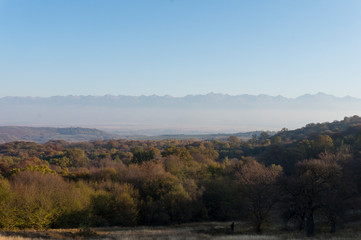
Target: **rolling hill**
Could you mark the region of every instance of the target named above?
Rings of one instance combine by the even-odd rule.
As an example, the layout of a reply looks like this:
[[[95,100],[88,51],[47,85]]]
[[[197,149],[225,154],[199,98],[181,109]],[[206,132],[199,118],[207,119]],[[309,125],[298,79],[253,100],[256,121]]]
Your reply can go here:
[[[30,127],[8,126],[0,127],[0,143],[4,143],[14,141],[30,141],[40,143],[44,143],[51,140],[64,140],[70,142],[74,142],[96,140],[103,140],[108,139],[117,138],[118,136],[114,134],[110,134],[103,131],[97,129],[83,128],[61,128],[39,127]]]

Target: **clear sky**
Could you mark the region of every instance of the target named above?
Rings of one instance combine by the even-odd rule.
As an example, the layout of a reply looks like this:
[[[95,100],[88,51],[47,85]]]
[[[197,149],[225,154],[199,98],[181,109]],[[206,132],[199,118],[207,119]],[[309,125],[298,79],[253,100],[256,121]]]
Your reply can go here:
[[[361,97],[361,0],[168,0],[0,0],[0,97],[9,96],[95,95],[150,95],[154,94],[180,96],[191,94],[222,93],[234,95],[243,94],[264,94],[294,97],[307,93],[323,92],[339,96]]]

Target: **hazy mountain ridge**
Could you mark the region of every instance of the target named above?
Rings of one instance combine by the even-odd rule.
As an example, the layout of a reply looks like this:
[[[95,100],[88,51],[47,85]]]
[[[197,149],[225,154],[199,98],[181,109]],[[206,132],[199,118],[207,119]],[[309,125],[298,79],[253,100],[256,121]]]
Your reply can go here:
[[[0,125],[7,125],[64,127],[77,126],[102,129],[112,131],[118,130],[123,135],[146,134],[150,131],[152,135],[174,134],[221,133],[247,132],[261,130],[277,131],[284,127],[291,129],[299,127],[311,122],[322,122],[332,119],[341,119],[345,116],[361,115],[361,99],[350,97],[337,97],[321,93],[312,95],[308,94],[295,98],[288,98],[280,96],[258,95],[259,96],[245,94],[235,96],[211,93],[206,95],[190,95],[183,97],[161,96],[154,95],[150,96],[126,96],[122,95],[116,96],[109,95],[101,96],[56,96],[44,98],[40,97],[6,97],[0,98]],[[169,132],[161,131],[170,128]]]
[[[313,107],[324,104],[349,102],[352,103],[361,103],[361,99],[349,96],[343,97],[338,97],[322,93],[318,93],[313,95],[307,94],[294,98],[288,98],[281,96],[272,96],[263,94],[259,95],[250,95],[246,94],[240,95],[234,95],[210,93],[205,95],[189,95],[182,97],[173,97],[168,95],[164,96],[153,95],[149,96],[133,96],[121,95],[115,96],[111,95],[97,96],[75,96],[71,95],[67,96],[37,97],[6,97],[0,98],[0,104],[62,104],[82,105],[117,106],[136,107],[155,106],[159,107],[176,106],[181,106],[185,104],[191,104],[194,106],[202,106],[211,104],[215,104],[221,106],[225,103],[238,106],[248,107],[243,104],[251,104],[252,106],[256,106],[260,103],[269,105],[272,104],[281,104],[275,107],[281,107],[296,104],[307,104],[312,103]]]

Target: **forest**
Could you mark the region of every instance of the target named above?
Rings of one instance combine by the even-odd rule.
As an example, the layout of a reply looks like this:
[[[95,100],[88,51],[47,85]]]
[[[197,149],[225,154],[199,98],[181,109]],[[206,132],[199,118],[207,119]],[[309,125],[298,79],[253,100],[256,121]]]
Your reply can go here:
[[[284,231],[304,231],[305,235],[312,236],[322,229],[333,233],[340,230],[347,224],[361,220],[361,117],[354,116],[330,123],[309,124],[302,128],[292,131],[284,129],[272,136],[265,132],[245,142],[234,135],[225,140],[109,140],[71,143],[61,140],[54,140],[42,144],[20,141],[0,144],[0,228],[4,230],[94,227],[113,226],[160,226],[194,222],[221,221],[245,221],[252,225],[255,233],[260,233],[273,224],[279,224]]]

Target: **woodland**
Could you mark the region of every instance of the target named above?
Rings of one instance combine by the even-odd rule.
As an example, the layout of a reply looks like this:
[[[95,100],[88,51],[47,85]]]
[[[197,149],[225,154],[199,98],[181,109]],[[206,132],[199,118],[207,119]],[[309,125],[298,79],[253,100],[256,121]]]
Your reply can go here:
[[[251,225],[256,233],[261,233],[272,224],[288,231],[304,231],[305,235],[312,236],[323,228],[332,233],[341,230],[346,224],[361,221],[361,117],[353,116],[329,123],[313,123],[293,131],[283,129],[271,137],[266,131],[245,142],[234,135],[225,140],[110,140],[70,143],[60,140],[53,140],[43,144],[19,141],[0,144],[0,228],[4,230],[95,227],[114,226],[160,226],[194,222],[221,221],[246,221]]]

